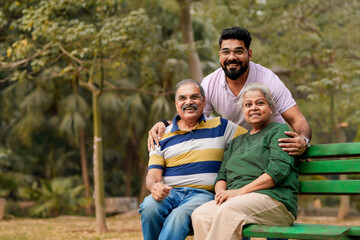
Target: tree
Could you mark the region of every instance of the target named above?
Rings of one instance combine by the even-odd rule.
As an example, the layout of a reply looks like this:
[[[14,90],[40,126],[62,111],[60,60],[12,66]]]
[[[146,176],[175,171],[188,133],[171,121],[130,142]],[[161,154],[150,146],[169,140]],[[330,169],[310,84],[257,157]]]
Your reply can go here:
[[[6,71],[5,80],[11,79],[16,83],[21,81],[21,77],[33,80],[37,85],[40,78],[46,85],[55,80],[60,80],[68,82],[75,93],[70,94],[63,101],[69,104],[68,98],[79,104],[74,108],[69,110],[69,105],[64,108],[64,116],[61,121],[60,128],[68,137],[72,135],[77,140],[78,129],[81,130],[81,118],[86,114],[80,110],[81,100],[77,93],[77,86],[89,91],[92,96],[92,113],[94,128],[94,174],[96,205],[97,227],[99,231],[106,231],[104,207],[103,169],[103,137],[101,111],[99,102],[104,91],[120,91],[124,93],[123,98],[134,99],[132,93],[139,92],[138,97],[147,101],[147,105],[151,109],[151,97],[141,96],[143,94],[153,96],[166,96],[170,93],[162,93],[156,94],[156,90],[162,90],[157,85],[153,84],[158,76],[152,73],[153,57],[168,55],[156,41],[158,41],[158,26],[152,23],[142,9],[122,14],[116,1],[103,3],[99,1],[68,1],[59,2],[53,1],[40,1],[36,4],[36,8],[30,6],[23,11],[23,15],[19,18],[19,29],[25,33],[8,49],[8,62],[2,65],[2,69]],[[139,138],[139,134],[143,135],[144,124],[141,117],[137,115],[130,120],[126,119],[130,126],[127,135],[132,142],[137,144],[132,149],[140,144]],[[161,64],[167,60],[163,59],[155,67],[161,70]],[[140,67],[133,69],[127,67],[133,64]],[[154,87],[155,92],[142,89]],[[113,93],[111,99],[117,99]],[[32,136],[34,132],[30,132],[27,136]],[[60,96],[61,92],[52,96]],[[161,101],[155,101],[158,106]],[[26,130],[29,124],[24,124]],[[144,116],[148,113],[143,110]],[[136,128],[132,127],[136,123]]]
[[[43,178],[49,180],[57,176],[67,176],[80,173],[78,146],[82,149],[82,159],[93,144],[83,140],[81,132],[84,128],[87,136],[96,133],[90,123],[94,118],[99,121],[104,165],[105,194],[141,195],[140,200],[146,193],[144,181],[147,159],[146,143],[147,131],[158,118],[173,118],[173,88],[176,82],[185,78],[198,78],[190,68],[201,70],[206,74],[218,67],[218,38],[222,29],[237,25],[249,29],[253,37],[252,49],[254,61],[270,68],[283,67],[289,74],[289,80],[283,79],[292,92],[300,107],[314,129],[313,143],[354,139],[359,125],[359,111],[353,97],[358,90],[359,46],[352,44],[360,39],[359,32],[353,31],[358,25],[357,17],[359,4],[356,0],[347,1],[333,0],[324,3],[317,0],[310,2],[276,0],[272,1],[232,0],[187,1],[151,0],[147,1],[51,0],[30,0],[7,1],[0,0],[0,62],[0,93],[1,97],[0,120],[0,147],[3,154],[0,162],[2,171],[25,174],[22,182],[28,183]],[[191,63],[188,49],[196,51],[201,62]],[[98,108],[100,119],[95,115]]]
[[[192,78],[200,83],[203,78],[202,68],[200,60],[197,51],[194,39],[194,35],[192,25],[190,13],[190,2],[192,1],[186,0],[177,0],[180,10],[180,15],[179,22],[181,30],[182,36],[182,41],[188,45],[187,53],[187,57],[190,70]]]
[[[138,34],[137,38],[141,41],[148,36],[142,31],[138,31],[135,27],[141,25],[143,30],[149,23],[143,11],[133,12],[126,17],[119,17],[115,16],[117,5],[116,1],[104,3],[96,1],[66,1],[62,2],[50,1],[39,1],[37,8],[30,7],[24,11],[24,15],[20,19],[20,29],[31,34],[30,40],[26,35],[14,45],[18,51],[24,51],[23,55],[18,56],[19,60],[15,62],[6,64],[2,69],[17,69],[11,75],[17,80],[16,75],[21,71],[20,67],[26,66],[29,70],[22,73],[28,77],[37,76],[45,71],[38,72],[33,69],[42,70],[50,64],[56,62],[59,69],[43,79],[50,79],[58,77],[71,80],[75,73],[78,80],[78,84],[91,92],[92,96],[94,131],[94,173],[96,205],[97,227],[99,231],[106,231],[104,204],[103,172],[102,167],[102,137],[100,112],[98,100],[104,88],[105,78],[104,61],[110,60],[108,55],[122,45],[121,39],[126,46],[132,43],[127,40],[128,34]],[[42,42],[47,43],[43,48],[37,49],[36,45]],[[134,46],[130,46],[126,51],[134,51]],[[30,51],[36,52],[29,56]],[[117,45],[113,43],[121,43]]]

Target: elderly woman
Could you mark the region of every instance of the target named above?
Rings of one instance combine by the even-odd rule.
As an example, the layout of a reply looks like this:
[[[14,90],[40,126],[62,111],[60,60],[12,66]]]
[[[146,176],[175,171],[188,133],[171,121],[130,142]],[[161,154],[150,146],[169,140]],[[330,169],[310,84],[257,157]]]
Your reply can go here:
[[[254,83],[246,86],[240,96],[238,104],[242,109],[245,119],[252,127],[251,131],[234,139],[226,152],[216,181],[215,190],[215,199],[197,208],[192,215],[192,221],[195,240],[214,239],[218,240],[241,239],[243,226],[247,224],[255,224],[285,226],[292,225],[297,215],[297,195],[299,191],[298,172],[298,165],[295,159],[279,147],[278,139],[286,137],[284,132],[290,129],[284,124],[270,122],[274,105],[269,89],[262,84]]]

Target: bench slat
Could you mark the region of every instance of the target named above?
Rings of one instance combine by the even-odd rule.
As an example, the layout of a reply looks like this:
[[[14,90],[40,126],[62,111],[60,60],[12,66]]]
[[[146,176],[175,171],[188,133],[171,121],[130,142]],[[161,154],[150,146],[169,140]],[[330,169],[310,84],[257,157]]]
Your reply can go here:
[[[312,181],[301,181],[300,184],[300,193],[303,194],[327,194],[332,195],[330,194],[343,195],[349,195],[360,194],[360,181],[358,180],[314,180]]]
[[[353,237],[357,236],[359,240],[360,236],[360,226],[357,226],[352,228],[348,231],[347,235],[351,236],[355,236]]]
[[[314,240],[327,239],[325,240],[335,239],[350,240],[357,239],[351,237],[347,235],[348,231],[353,227],[351,226],[336,226],[332,225],[304,224],[294,223],[294,225],[290,227],[283,227],[260,225],[248,225],[244,227],[243,232],[243,237],[274,238],[302,239],[310,239]],[[359,236],[357,235],[351,235],[354,236]]]
[[[360,173],[360,159],[352,159],[348,160],[333,160],[325,161],[321,160],[319,161],[305,162],[301,162],[300,167],[300,174],[303,175],[325,174],[356,174]]]
[[[308,150],[306,154],[307,158],[317,158],[336,157],[341,157],[352,156],[357,157],[355,156],[360,156],[360,142],[353,142],[351,143],[338,143],[328,144],[312,145]]]

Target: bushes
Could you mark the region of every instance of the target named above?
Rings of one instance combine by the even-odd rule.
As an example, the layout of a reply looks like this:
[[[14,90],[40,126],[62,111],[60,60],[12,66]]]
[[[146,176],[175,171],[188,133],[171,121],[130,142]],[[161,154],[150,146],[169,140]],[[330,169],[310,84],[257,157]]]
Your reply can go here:
[[[80,180],[76,177],[69,177],[65,178],[61,177],[62,178],[56,178],[49,180],[40,180],[39,183],[35,184],[29,188],[22,191],[22,197],[26,199],[31,200],[36,202],[35,206],[29,208],[28,212],[31,217],[49,217],[58,216],[64,214],[79,214],[83,212],[84,208],[91,204],[91,199],[86,199],[83,195],[84,186],[80,184]]]

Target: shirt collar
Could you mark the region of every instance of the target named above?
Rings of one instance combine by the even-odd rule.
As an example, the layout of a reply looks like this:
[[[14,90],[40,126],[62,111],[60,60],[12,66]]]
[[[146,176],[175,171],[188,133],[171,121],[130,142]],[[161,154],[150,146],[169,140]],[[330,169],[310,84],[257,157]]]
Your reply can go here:
[[[256,82],[253,80],[256,76],[255,71],[255,67],[253,62],[251,60],[249,63],[249,71],[247,79],[246,83],[247,82]]]
[[[176,132],[174,131],[180,130],[178,126],[177,121],[181,119],[179,115],[176,115],[173,119],[173,125],[171,131],[172,132]],[[206,122],[205,116],[203,113],[199,119],[199,123],[203,122],[202,121]]]
[[[227,85],[225,72],[221,67],[221,79],[220,83],[223,88],[226,88],[228,84]]]

